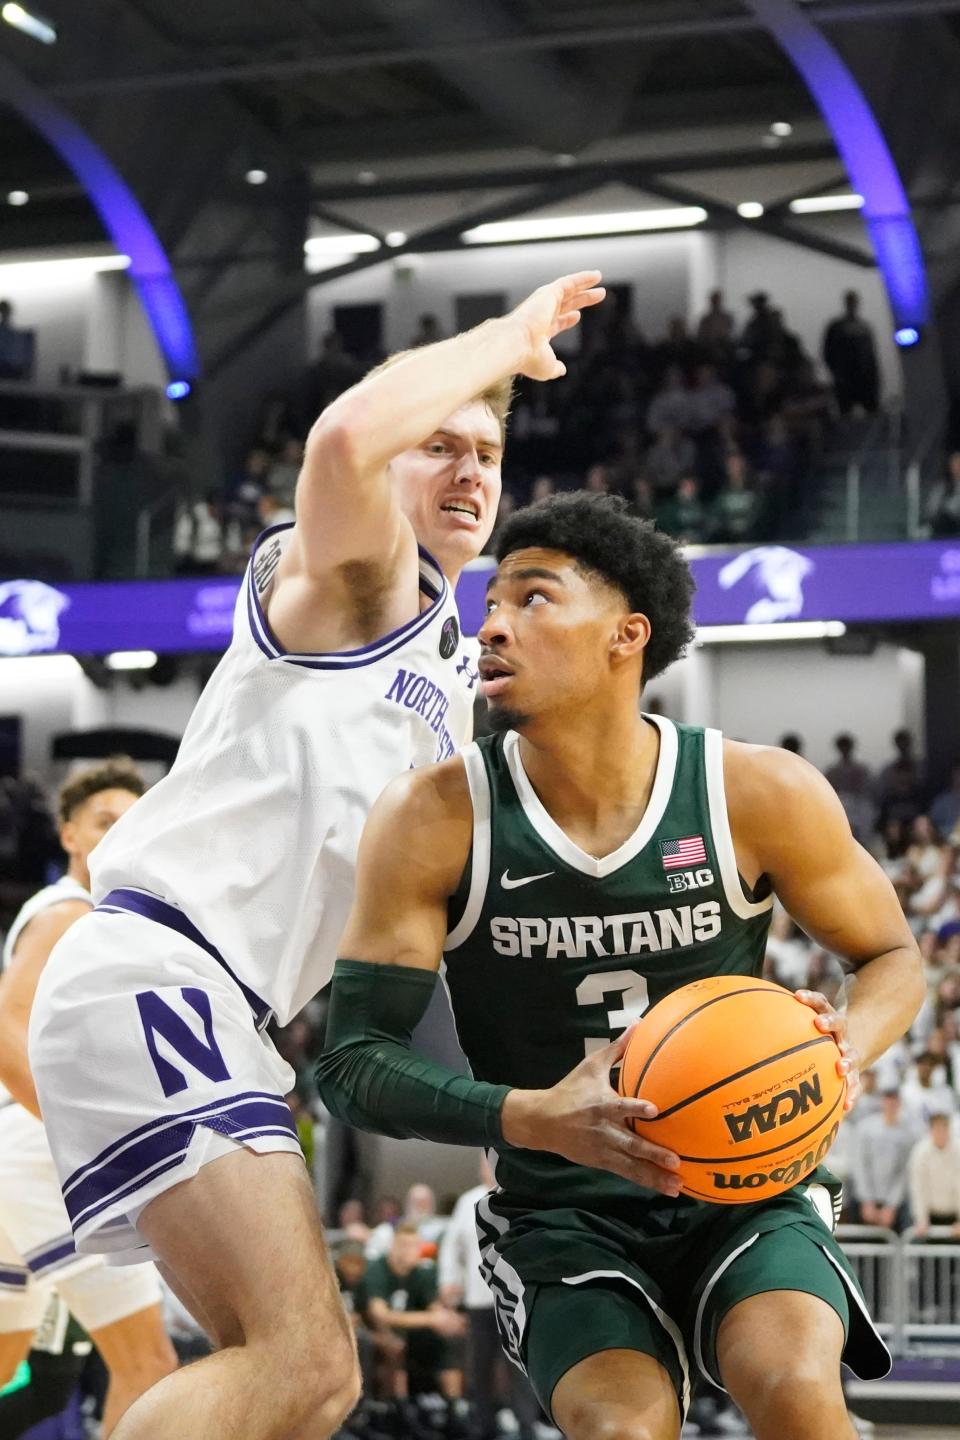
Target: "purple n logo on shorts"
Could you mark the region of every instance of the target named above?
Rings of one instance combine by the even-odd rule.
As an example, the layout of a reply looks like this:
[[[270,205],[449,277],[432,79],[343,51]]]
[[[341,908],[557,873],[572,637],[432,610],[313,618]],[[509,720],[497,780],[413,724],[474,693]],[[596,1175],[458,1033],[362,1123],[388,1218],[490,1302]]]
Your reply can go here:
[[[161,1035],[186,1063],[212,1081],[217,1082],[230,1079],[229,1073],[213,1033],[211,1005],[208,995],[198,988],[182,987],[180,992],[186,1002],[202,1020],[206,1044],[200,1040],[176,1011],[154,992],[148,991],[137,993],[136,1000],[149,1052],[165,1095],[169,1097],[189,1088],[189,1083],[185,1075],[158,1052],[155,1035]]]

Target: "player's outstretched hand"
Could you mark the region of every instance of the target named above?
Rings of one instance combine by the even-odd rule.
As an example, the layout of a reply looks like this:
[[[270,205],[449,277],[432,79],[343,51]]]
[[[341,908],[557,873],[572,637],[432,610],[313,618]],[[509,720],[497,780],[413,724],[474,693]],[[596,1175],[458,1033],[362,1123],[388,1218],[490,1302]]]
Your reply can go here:
[[[658,1111],[649,1101],[619,1096],[610,1083],[610,1070],[622,1060],[630,1031],[591,1055],[554,1086],[545,1090],[512,1090],[507,1095],[501,1116],[504,1137],[512,1146],[554,1152],[575,1163],[612,1172],[636,1183],[672,1196],[679,1195],[678,1157],[673,1153],[636,1135],[627,1123],[631,1118],[652,1119]]]
[[[596,270],[567,275],[537,289],[515,308],[513,315],[524,327],[527,352],[517,372],[535,380],[545,381],[561,377],[566,373],[566,367],[553,351],[551,343],[554,338],[579,323],[582,309],[601,303],[607,291],[600,285],[601,273]]]
[[[860,1054],[849,1038],[847,1016],[835,1009],[822,993],[799,989],[795,994],[797,999],[817,1012],[816,1025],[823,1033],[832,1035],[841,1053],[841,1057],[837,1064],[838,1073],[846,1078],[847,1086],[844,1107],[845,1114],[852,1110],[860,1095]]]

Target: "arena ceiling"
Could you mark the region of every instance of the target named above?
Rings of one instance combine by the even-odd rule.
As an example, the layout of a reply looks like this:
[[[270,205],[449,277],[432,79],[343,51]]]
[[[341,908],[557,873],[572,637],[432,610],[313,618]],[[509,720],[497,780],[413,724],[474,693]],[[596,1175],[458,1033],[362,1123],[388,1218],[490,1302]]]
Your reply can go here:
[[[786,208],[791,197],[848,187],[832,141],[795,71],[743,0],[350,0],[229,0],[40,0],[35,8],[57,26],[58,42],[46,46],[0,24],[0,57],[73,115],[109,153],[151,214],[182,188],[181,233],[198,194],[243,197],[250,168],[267,171],[261,204],[281,192],[307,194],[315,229],[419,232],[433,249],[453,243],[466,221],[530,213],[707,202],[713,224],[738,224],[737,203],[755,199],[767,207],[763,228],[866,262],[867,245],[845,219],[795,220]],[[82,243],[103,235],[83,192],[57,157],[12,111],[5,109],[0,142],[0,197],[25,190],[30,203],[1,208],[0,249]],[[960,0],[806,0],[804,8],[841,48],[873,36],[878,53],[894,55],[931,25],[960,50]],[[159,224],[166,243],[176,242],[176,223]],[[792,126],[790,135],[775,135],[773,124]],[[198,176],[195,148],[207,157]]]

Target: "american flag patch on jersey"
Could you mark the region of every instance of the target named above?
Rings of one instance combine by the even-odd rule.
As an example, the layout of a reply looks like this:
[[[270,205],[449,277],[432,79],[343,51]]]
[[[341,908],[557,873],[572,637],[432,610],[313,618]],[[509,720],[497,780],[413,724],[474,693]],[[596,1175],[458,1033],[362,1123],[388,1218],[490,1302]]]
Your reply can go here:
[[[678,869],[706,863],[707,859],[703,837],[698,835],[669,840],[660,842],[660,851],[664,870]]]

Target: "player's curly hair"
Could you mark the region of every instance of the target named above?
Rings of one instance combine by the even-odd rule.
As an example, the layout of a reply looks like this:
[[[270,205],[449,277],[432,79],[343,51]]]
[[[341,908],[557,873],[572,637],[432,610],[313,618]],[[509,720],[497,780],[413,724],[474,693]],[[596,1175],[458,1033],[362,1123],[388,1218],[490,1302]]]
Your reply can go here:
[[[561,551],[621,591],[633,611],[645,614],[651,623],[651,637],[644,653],[643,676],[645,684],[682,656],[695,634],[691,612],[694,585],[691,572],[678,544],[648,521],[630,515],[623,497],[580,492],[553,495],[511,514],[495,537],[494,552],[498,561],[520,548],[539,547]]]
[[[58,822],[63,824],[70,820],[77,809],[95,794],[108,789],[120,789],[129,791],[137,797],[142,796],[146,788],[143,776],[129,757],[118,755],[74,773],[61,788],[58,797]]]

